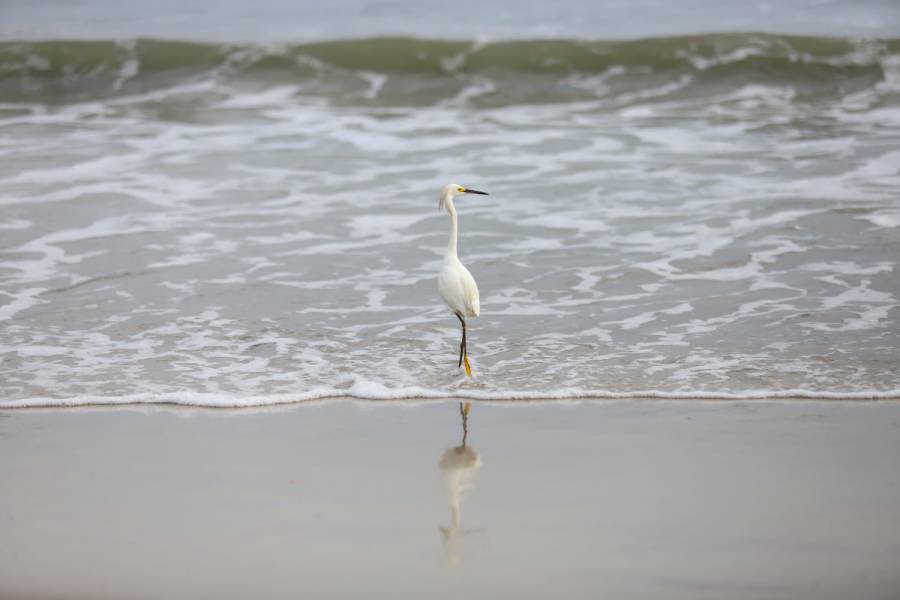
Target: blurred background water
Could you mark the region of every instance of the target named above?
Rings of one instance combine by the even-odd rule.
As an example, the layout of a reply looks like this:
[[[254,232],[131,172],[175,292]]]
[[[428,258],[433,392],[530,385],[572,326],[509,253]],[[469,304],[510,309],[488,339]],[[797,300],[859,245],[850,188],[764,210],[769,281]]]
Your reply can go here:
[[[325,3],[306,0],[262,0],[250,3],[239,0],[160,0],[152,3],[133,0],[5,0],[0,7],[0,36],[9,39],[79,39],[153,37],[218,41],[303,41],[391,35],[469,39],[485,37],[506,39],[557,38],[614,39],[710,33],[758,31],[788,34],[895,37],[900,31],[900,7],[892,0],[685,0],[677,3],[660,0],[562,0],[550,3],[523,3],[512,0],[458,0],[450,3],[434,0],[333,0]]]
[[[900,8],[895,2],[562,2],[524,9],[517,3],[295,2],[3,2],[0,13],[0,404],[19,405],[166,400],[191,404],[260,404],[339,394],[376,398],[460,395],[469,397],[694,396],[900,396],[900,282]],[[450,223],[436,208],[439,188],[450,181],[488,190],[491,197],[460,200],[462,257],[480,284],[483,316],[471,324],[469,346],[477,376],[469,380],[456,367],[458,325],[437,297],[435,282]]]

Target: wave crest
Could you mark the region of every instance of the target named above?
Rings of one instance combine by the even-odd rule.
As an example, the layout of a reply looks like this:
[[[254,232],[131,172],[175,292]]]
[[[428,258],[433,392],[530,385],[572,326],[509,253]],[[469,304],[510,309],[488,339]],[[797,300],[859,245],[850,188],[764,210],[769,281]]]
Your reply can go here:
[[[0,43],[0,101],[66,102],[137,93],[200,81],[229,84],[300,85],[300,93],[345,103],[427,104],[453,98],[474,80],[491,80],[493,104],[537,103],[577,100],[612,91],[631,92],[688,79],[691,85],[681,86],[680,94],[702,94],[754,84],[792,86],[800,94],[851,93],[892,79],[900,51],[900,38],[874,40],[747,33],[658,38],[628,41],[532,40],[480,42],[407,38],[377,38],[276,45],[220,44],[144,39],[121,41],[52,41]],[[374,95],[370,90],[373,73],[387,77]]]

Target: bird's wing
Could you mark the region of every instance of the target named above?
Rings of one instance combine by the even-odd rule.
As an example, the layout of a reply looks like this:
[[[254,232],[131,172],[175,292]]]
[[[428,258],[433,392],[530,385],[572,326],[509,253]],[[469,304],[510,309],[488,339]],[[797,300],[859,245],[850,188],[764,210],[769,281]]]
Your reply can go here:
[[[464,267],[461,274],[461,282],[463,286],[464,292],[465,303],[468,315],[476,317],[480,315],[480,299],[478,287],[471,273]]]
[[[438,278],[438,289],[441,296],[452,311],[458,312],[467,317],[472,316],[477,317],[480,312],[479,292],[474,279],[469,271],[458,260],[443,266]]]

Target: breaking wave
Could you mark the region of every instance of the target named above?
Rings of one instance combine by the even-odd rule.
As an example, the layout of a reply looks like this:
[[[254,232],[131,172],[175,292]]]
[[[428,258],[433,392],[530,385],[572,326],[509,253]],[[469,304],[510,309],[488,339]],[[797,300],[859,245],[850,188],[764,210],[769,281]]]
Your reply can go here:
[[[124,40],[0,42],[0,101],[63,103],[139,93],[199,82],[233,85],[300,85],[298,95],[320,97],[336,104],[428,105],[457,98],[474,84],[480,86],[478,102],[488,106],[576,101],[612,94],[639,95],[641,90],[666,88],[688,96],[737,89],[749,84],[790,85],[800,98],[847,93],[897,81],[900,70],[900,39],[865,39],[746,33],[657,38],[627,41],[595,41],[560,39],[482,42],[405,38],[375,38],[274,45],[200,43],[151,39]]]

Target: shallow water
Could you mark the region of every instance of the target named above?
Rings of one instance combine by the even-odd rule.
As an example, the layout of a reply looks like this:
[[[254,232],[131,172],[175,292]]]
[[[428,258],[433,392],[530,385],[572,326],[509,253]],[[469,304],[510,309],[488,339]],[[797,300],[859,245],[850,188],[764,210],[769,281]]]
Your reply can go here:
[[[370,397],[769,396],[900,397],[900,279],[900,40],[723,34],[631,42],[533,41],[503,42],[391,39],[280,44],[182,43],[155,40],[0,43],[0,400],[5,406],[158,400],[209,405],[262,404],[333,395]],[[461,256],[480,284],[482,316],[469,327],[474,379],[457,370],[458,324],[441,303],[434,286],[450,223],[436,208],[439,187],[453,181],[489,191],[490,197],[461,198]]]

